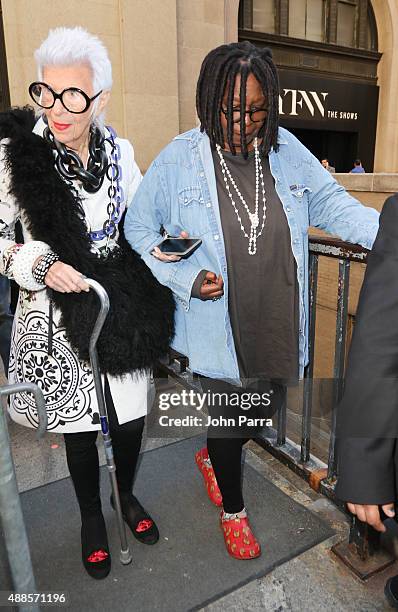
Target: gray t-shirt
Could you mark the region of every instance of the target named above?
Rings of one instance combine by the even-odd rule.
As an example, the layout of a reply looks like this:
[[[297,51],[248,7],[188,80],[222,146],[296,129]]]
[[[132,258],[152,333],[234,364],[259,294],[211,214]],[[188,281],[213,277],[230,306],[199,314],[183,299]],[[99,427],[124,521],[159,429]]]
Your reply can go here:
[[[229,288],[228,306],[240,371],[241,378],[261,378],[284,382],[298,378],[298,289],[296,264],[291,247],[291,235],[284,211],[275,189],[274,180],[271,174],[268,157],[261,158],[266,196],[266,222],[262,234],[257,241],[257,251],[255,255],[248,254],[249,239],[244,236],[225,186],[218,153],[214,150],[213,155],[220,212],[227,259]],[[250,210],[254,213],[255,199],[255,166],[254,151],[246,161],[243,156],[222,152],[227,166]],[[238,196],[230,184],[231,191],[247,234],[250,226],[248,216]],[[260,224],[257,230],[261,227],[263,202],[260,180],[259,191],[259,214]]]

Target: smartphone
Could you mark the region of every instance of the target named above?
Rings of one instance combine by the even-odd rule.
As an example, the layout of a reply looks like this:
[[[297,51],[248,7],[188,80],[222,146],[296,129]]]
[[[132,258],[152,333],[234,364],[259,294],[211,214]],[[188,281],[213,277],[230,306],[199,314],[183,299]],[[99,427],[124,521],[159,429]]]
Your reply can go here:
[[[190,256],[202,243],[201,239],[195,238],[188,238],[170,237],[166,237],[158,246],[161,252],[167,255],[176,255],[182,258],[186,258]]]

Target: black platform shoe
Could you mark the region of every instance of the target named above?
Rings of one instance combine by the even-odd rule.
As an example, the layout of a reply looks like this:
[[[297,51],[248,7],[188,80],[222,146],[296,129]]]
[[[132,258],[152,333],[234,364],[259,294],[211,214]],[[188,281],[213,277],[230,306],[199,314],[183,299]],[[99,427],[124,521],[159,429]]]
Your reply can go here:
[[[150,545],[155,544],[159,539],[159,531],[154,521],[145,510],[134,495],[130,494],[120,494],[120,498],[123,518],[135,537],[142,543]],[[111,494],[110,502],[113,509],[115,509],[113,497]]]
[[[83,518],[82,521],[81,533],[82,553],[82,562],[88,574],[95,579],[103,579],[109,574],[111,567],[111,559],[108,542],[105,522],[102,513],[101,514]]]

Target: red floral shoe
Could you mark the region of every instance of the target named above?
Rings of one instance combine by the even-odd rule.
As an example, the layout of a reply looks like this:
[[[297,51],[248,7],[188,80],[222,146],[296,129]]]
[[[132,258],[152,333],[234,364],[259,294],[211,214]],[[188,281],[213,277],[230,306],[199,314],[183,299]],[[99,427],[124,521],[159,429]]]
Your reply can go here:
[[[243,518],[234,518],[223,520],[223,512],[221,512],[220,523],[228,553],[233,557],[241,560],[252,559],[261,556],[261,548],[252,531],[247,517]]]
[[[215,506],[222,507],[222,496],[219,488],[217,482],[214,471],[212,466],[207,465],[204,460],[209,458],[207,448],[203,448],[195,454],[195,461],[198,467],[201,472],[204,479],[207,492],[209,498]]]

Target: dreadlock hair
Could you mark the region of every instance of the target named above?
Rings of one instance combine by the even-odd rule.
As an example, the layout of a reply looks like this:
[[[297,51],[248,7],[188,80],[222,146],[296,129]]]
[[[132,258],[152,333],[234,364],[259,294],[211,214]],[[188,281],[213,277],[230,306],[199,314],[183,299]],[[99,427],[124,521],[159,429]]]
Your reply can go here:
[[[258,47],[247,41],[237,43],[225,44],[212,50],[205,58],[202,64],[196,91],[196,108],[200,123],[200,130],[209,136],[212,147],[219,145],[224,147],[224,138],[221,122],[221,106],[226,87],[228,87],[227,114],[227,142],[232,153],[237,154],[233,142],[233,119],[232,115],[234,92],[237,75],[240,75],[240,129],[241,151],[246,159],[248,153],[245,132],[246,87],[248,75],[252,73],[259,83],[268,103],[268,110],[267,117],[258,134],[262,141],[259,149],[261,154],[267,155],[271,149],[278,150],[277,142],[279,119],[279,82],[276,68],[272,58],[272,51],[268,48]]]

